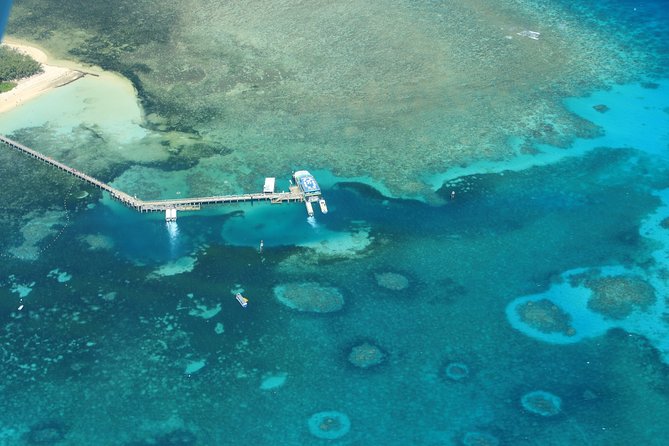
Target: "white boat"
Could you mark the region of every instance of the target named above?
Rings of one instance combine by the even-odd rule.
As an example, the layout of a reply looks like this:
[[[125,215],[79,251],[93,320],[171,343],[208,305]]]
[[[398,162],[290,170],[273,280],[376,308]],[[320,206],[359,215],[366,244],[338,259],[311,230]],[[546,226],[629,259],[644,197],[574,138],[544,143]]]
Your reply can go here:
[[[242,307],[246,308],[248,304],[248,299],[241,295],[241,293],[237,293],[235,297]]]
[[[328,213],[328,209],[325,200],[321,198],[319,201],[319,203],[320,209],[323,214],[327,214]]]
[[[177,210],[173,208],[168,208],[170,209],[165,209],[165,219],[167,222],[171,222],[176,221],[177,217]]]
[[[313,207],[311,202],[310,201],[306,201],[305,204],[307,211],[307,213],[309,217],[313,217],[314,215]]]
[[[263,193],[274,193],[275,191],[275,178],[273,177],[267,177],[266,179],[265,177],[265,182],[263,188]]]

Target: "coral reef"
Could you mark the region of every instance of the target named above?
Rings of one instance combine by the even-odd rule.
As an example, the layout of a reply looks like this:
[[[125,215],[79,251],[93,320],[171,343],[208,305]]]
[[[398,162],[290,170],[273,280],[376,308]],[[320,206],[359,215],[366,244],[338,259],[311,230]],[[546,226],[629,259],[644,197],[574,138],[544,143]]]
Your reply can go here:
[[[664,218],[660,223],[660,226],[665,229],[669,229],[669,217],[666,217],[668,218]]]
[[[592,290],[593,294],[588,303],[588,308],[607,317],[614,319],[622,319],[626,317],[636,309],[645,310],[656,301],[656,296],[653,287],[639,277],[630,275],[615,276],[591,278],[585,280],[583,285]]]
[[[287,380],[288,374],[284,372],[279,373],[267,374],[262,377],[262,381],[260,387],[261,390],[271,390],[276,389],[284,385]]]
[[[494,436],[488,433],[484,432],[472,431],[473,432],[468,432],[463,436],[462,443],[465,446],[499,446],[499,440]]]
[[[65,211],[51,210],[41,212],[33,211],[25,215],[25,223],[21,230],[23,241],[20,245],[11,247],[8,251],[14,257],[25,260],[36,260],[40,254],[50,242],[45,242],[45,240],[57,237],[61,234],[66,224],[68,216]]]
[[[548,299],[544,298],[537,301],[529,301],[520,305],[516,309],[522,321],[526,324],[544,333],[560,333],[569,336],[573,336],[575,331],[571,324],[571,316],[562,310]]]
[[[364,369],[372,367],[380,364],[385,360],[385,355],[381,348],[368,342],[364,342],[364,343],[354,346],[351,350],[348,356],[348,361],[355,366]]]
[[[454,381],[461,381],[469,376],[469,369],[467,365],[463,363],[457,362],[452,362],[447,364],[444,370],[444,373],[447,378]]]
[[[25,436],[26,443],[30,445],[55,445],[64,440],[68,429],[63,423],[57,420],[48,420],[36,424],[31,427]]]
[[[404,276],[398,273],[390,272],[385,272],[381,273],[376,273],[374,274],[377,284],[381,287],[391,290],[396,291],[400,291],[408,288],[409,284],[409,280]]]
[[[346,414],[335,411],[324,411],[313,414],[308,421],[308,428],[310,433],[317,438],[331,440],[340,438],[346,435],[350,430],[351,425],[350,420]]]
[[[183,429],[175,429],[175,430],[146,439],[130,443],[126,446],[194,446],[197,442],[197,437],[191,431]]]
[[[340,291],[333,287],[324,286],[315,282],[306,282],[302,283],[287,283],[274,287],[274,294],[278,301],[290,308],[303,312],[326,313],[334,312],[340,310],[344,304],[344,298]]]
[[[545,417],[550,417],[559,414],[561,411],[562,400],[557,396],[549,392],[538,390],[527,393],[521,397],[521,403],[523,408],[529,412]]]
[[[79,237],[79,240],[87,246],[91,250],[111,250],[114,246],[114,242],[112,238],[101,234],[87,234]]]

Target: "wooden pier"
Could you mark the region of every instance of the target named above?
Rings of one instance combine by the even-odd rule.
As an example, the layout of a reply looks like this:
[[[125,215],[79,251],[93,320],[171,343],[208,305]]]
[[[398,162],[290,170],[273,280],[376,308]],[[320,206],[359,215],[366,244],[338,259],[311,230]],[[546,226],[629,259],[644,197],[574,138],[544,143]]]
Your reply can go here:
[[[112,198],[140,212],[155,212],[171,210],[187,211],[198,210],[204,205],[261,201],[266,201],[271,203],[304,202],[306,197],[296,185],[291,185],[289,192],[262,192],[246,194],[213,196],[204,197],[146,201],[139,199],[113,187],[91,176],[77,170],[41,153],[4,136],[0,134],[0,141],[10,147],[55,167],[109,193]]]

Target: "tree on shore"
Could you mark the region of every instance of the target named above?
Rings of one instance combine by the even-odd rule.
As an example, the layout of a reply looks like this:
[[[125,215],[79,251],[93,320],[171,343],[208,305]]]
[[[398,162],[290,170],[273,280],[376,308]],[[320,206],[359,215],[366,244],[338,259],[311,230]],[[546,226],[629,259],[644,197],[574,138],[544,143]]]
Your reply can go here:
[[[8,47],[0,46],[0,83],[7,83],[11,81],[19,80],[34,75],[43,71],[41,64],[30,57]]]

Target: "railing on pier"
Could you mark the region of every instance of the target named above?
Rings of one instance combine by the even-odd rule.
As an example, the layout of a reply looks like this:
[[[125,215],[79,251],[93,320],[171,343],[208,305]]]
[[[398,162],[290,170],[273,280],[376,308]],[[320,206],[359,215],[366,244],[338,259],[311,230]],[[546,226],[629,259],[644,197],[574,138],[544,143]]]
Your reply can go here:
[[[109,193],[111,197],[141,212],[164,211],[168,209],[187,210],[199,210],[202,205],[245,202],[252,201],[268,201],[272,203],[295,202],[304,202],[304,197],[297,187],[292,186],[289,192],[271,193],[258,193],[188,198],[164,200],[144,201],[115,188],[91,176],[79,171],[0,134],[0,141],[8,146],[53,166]]]
[[[4,143],[10,147],[29,155],[81,179],[86,182],[109,192],[112,197],[131,207],[136,208],[140,207],[141,201],[93,177],[66,165],[26,146],[10,139],[0,134],[0,141]]]

